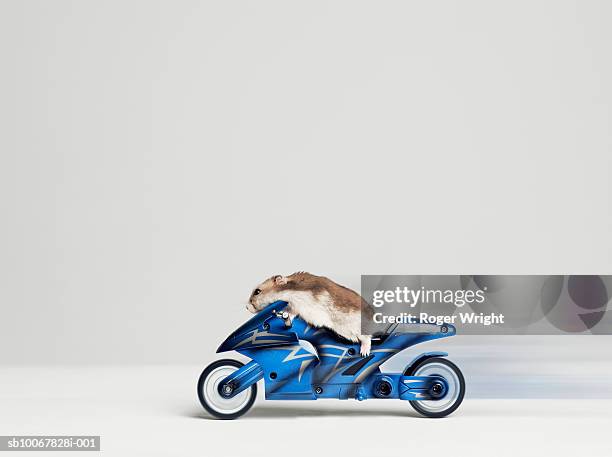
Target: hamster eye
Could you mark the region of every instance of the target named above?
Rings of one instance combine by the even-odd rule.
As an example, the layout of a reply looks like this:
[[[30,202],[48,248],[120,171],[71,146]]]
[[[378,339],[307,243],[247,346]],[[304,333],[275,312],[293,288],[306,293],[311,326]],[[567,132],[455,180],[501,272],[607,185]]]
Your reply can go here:
[[[261,293],[261,290],[259,289],[255,289],[253,293],[253,295],[257,295]]]

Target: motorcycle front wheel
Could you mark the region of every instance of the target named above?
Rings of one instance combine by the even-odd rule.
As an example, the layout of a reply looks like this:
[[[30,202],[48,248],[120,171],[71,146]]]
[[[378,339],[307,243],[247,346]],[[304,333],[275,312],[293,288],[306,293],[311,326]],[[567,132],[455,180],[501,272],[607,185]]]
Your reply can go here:
[[[243,366],[241,362],[230,359],[223,359],[212,363],[206,367],[200,376],[197,387],[198,397],[203,407],[212,415],[218,418],[227,420],[237,418],[244,414],[252,407],[257,395],[257,385],[255,384],[234,396],[230,398],[223,397],[219,391],[219,386],[222,380]]]

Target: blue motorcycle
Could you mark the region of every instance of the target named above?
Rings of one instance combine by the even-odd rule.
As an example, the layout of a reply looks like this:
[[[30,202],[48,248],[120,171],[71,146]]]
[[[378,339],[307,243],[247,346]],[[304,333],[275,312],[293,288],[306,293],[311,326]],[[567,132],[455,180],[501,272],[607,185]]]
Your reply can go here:
[[[458,367],[445,358],[448,354],[441,352],[420,353],[401,373],[382,373],[379,366],[404,349],[426,341],[456,335],[455,327],[451,325],[419,325],[418,332],[398,332],[396,324],[383,333],[373,335],[371,353],[365,357],[359,355],[359,344],[344,339],[329,330],[312,327],[297,317],[288,325],[286,307],[288,302],[278,301],[269,305],[236,330],[222,343],[217,352],[237,351],[252,360],[246,365],[236,360],[224,359],[212,363],[202,373],[198,382],[197,390],[200,402],[209,413],[220,419],[235,419],[248,411],[256,400],[258,380],[265,379],[265,400],[314,400],[322,398],[365,400],[371,398],[408,400],[414,409],[424,416],[437,418],[446,416],[456,410],[464,398],[465,380]]]

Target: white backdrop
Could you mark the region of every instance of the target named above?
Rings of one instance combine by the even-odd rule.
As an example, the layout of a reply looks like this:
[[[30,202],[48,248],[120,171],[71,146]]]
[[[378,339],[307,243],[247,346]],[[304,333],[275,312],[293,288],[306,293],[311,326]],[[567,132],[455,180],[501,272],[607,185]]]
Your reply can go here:
[[[205,363],[228,332],[248,317],[244,304],[253,286],[266,276],[304,269],[358,288],[360,274],[612,274],[611,205],[612,89],[611,28],[612,3],[591,1],[441,2],[394,1],[228,2],[171,1],[3,1],[0,5],[0,349],[0,363]]]

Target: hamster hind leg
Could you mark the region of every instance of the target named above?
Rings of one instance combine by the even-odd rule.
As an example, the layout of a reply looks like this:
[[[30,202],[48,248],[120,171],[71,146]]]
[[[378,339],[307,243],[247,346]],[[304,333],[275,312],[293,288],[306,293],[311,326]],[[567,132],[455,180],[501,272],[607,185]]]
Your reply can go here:
[[[365,357],[369,355],[371,350],[371,336],[369,335],[360,335],[358,338],[360,342],[360,352],[361,356]]]

